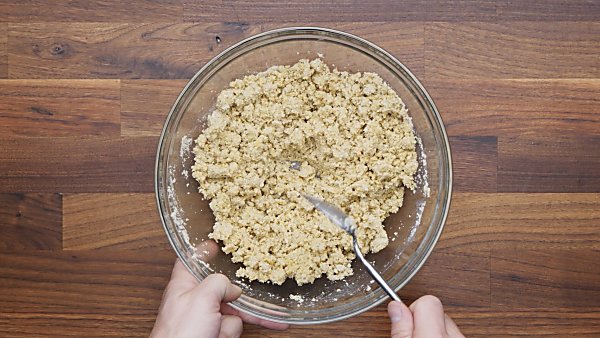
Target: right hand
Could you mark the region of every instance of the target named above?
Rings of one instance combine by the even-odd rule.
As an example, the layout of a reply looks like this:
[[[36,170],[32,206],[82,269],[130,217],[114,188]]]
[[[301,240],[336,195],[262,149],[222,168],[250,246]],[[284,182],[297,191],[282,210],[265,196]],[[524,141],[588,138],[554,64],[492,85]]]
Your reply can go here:
[[[388,313],[392,322],[391,333],[391,338],[464,338],[464,336],[451,318],[445,314],[441,301],[437,297],[428,295],[420,298],[414,302],[408,307],[401,302],[393,301],[388,304]]]

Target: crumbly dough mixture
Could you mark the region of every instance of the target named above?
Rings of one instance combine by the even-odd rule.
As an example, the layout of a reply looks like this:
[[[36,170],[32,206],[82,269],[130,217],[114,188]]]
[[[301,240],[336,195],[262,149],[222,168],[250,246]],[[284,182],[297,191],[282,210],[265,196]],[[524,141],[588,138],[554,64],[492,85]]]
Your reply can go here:
[[[288,278],[293,278],[300,285],[311,282],[325,274],[330,280],[339,280],[352,274],[351,262],[354,258],[351,236],[331,223],[300,194],[307,194],[335,203],[356,220],[356,232],[363,252],[378,252],[389,244],[382,221],[401,207],[405,187],[415,189],[414,176],[418,166],[412,122],[401,99],[376,73],[351,73],[330,69],[321,59],[301,60],[292,66],[274,66],[263,72],[232,81],[218,96],[215,110],[208,116],[208,126],[196,140],[193,176],[200,184],[200,192],[209,200],[216,219],[211,237],[221,242],[223,251],[232,255],[232,261],[244,263],[236,275],[253,280],[281,284]]]

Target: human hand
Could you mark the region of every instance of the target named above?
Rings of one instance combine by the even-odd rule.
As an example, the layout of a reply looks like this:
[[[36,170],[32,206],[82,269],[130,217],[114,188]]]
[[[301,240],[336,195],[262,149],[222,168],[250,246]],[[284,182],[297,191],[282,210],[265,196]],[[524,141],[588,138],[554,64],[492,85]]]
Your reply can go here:
[[[433,337],[456,338],[464,338],[464,336],[451,318],[445,314],[441,301],[437,297],[428,295],[420,298],[414,302],[408,307],[401,302],[393,301],[388,304],[388,313],[392,323],[391,334],[392,338],[429,338]]]
[[[177,259],[169,282],[165,290],[157,319],[151,335],[152,338],[174,337],[181,338],[213,338],[239,337],[242,332],[242,321],[272,329],[281,330],[287,329],[288,325],[263,320],[238,311],[226,304],[238,298],[241,294],[241,289],[232,283],[223,274],[211,274],[200,283],[190,274],[179,259]]]

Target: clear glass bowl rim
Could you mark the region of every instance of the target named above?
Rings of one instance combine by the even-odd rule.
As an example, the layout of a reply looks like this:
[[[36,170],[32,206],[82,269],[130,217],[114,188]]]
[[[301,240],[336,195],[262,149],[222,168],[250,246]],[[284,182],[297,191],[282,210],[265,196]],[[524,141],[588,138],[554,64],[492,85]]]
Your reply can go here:
[[[446,159],[446,168],[440,168],[447,179],[447,184],[440,190],[444,193],[439,196],[435,208],[442,208],[438,226],[426,249],[421,252],[421,258],[406,279],[394,288],[397,293],[421,268],[433,250],[443,230],[449,211],[452,192],[452,161],[448,137],[440,114],[430,95],[412,72],[397,59],[382,48],[364,39],[349,33],[333,29],[318,27],[286,27],[256,34],[241,41],[224,50],[205,64],[190,80],[179,94],[166,118],[158,143],[155,165],[155,195],[161,222],[171,245],[179,258],[190,272],[200,280],[184,257],[175,240],[170,233],[161,202],[160,181],[160,164],[169,128],[177,111],[184,100],[189,89],[193,87],[197,81],[207,75],[212,75],[211,71],[221,60],[250,45],[271,40],[283,36],[303,35],[326,36],[343,40],[366,49],[384,59],[396,68],[394,72],[399,71],[409,78],[425,100],[433,115],[433,123],[440,134],[442,146],[440,150],[442,154]],[[307,318],[297,319],[289,317],[275,316],[261,311],[260,306],[244,300],[244,296],[229,304],[234,308],[262,319],[291,324],[319,324],[332,322],[349,318],[364,312],[380,304],[388,297],[381,289],[377,287],[375,300],[366,306],[334,316],[305,319]],[[391,279],[396,279],[397,275]]]

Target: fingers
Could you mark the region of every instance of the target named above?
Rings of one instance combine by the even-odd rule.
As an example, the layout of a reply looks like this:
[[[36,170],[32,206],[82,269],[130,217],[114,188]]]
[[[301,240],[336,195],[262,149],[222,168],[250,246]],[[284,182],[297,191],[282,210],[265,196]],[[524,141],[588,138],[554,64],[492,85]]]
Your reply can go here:
[[[219,251],[219,247],[217,243],[213,240],[206,240],[196,245],[196,252],[197,258],[205,262],[209,262]]]
[[[239,317],[246,323],[250,324],[259,325],[266,328],[274,330],[285,330],[289,328],[289,324],[273,322],[268,320],[258,318],[253,316],[237,310],[226,304],[221,304],[221,313],[229,315],[235,315]]]
[[[391,323],[391,338],[412,338],[413,330],[413,317],[411,312],[407,306],[401,302],[393,301],[388,304],[387,310],[390,317]]]
[[[285,330],[289,328],[289,324],[273,322],[268,320],[258,318],[248,314],[241,312],[238,311],[238,316],[245,322],[249,324],[252,324],[261,326],[269,329],[276,330],[281,330],[279,331]]]
[[[179,258],[177,258],[174,265],[171,275],[171,280],[185,281],[186,282],[190,283],[197,284],[198,282],[194,276],[188,271],[184,264],[183,264]]]
[[[198,285],[198,282],[195,277],[191,274],[180,260],[181,259],[176,259],[171,275],[171,277],[166,289],[165,290],[165,295],[168,294],[171,296],[178,296],[192,289]]]
[[[458,327],[452,319],[447,315],[445,315],[445,321],[446,331],[447,331],[450,338],[465,338],[465,336],[463,335]]]
[[[241,288],[231,283],[228,278],[221,274],[212,274],[205,278],[197,289],[200,294],[199,298],[204,299],[210,303],[219,304],[222,302],[230,302],[238,298],[242,292]]]
[[[242,321],[239,317],[232,315],[223,315],[221,318],[221,326],[219,336],[219,338],[237,338],[241,336],[243,330],[243,326]]]
[[[410,309],[412,310],[414,327],[413,337],[417,338],[424,337],[438,337],[446,335],[445,316],[442,303],[437,297],[428,295],[420,298],[411,304]]]

